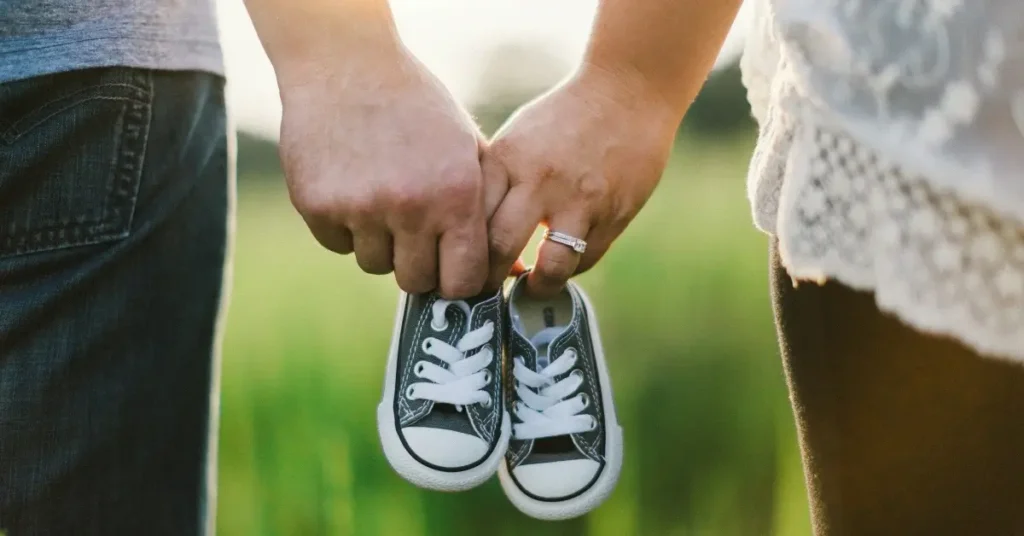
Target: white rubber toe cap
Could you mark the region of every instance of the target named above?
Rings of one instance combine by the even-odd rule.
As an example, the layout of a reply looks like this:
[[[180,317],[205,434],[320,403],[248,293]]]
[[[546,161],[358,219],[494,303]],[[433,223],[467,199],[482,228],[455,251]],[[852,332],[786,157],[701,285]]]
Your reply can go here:
[[[591,483],[601,466],[598,462],[588,459],[577,459],[564,461],[521,465],[515,468],[512,472],[520,486],[530,494],[536,497],[546,499],[556,499],[569,496],[577,493]]]
[[[463,433],[444,429],[428,427],[409,427],[402,429],[402,433],[409,448],[418,458],[436,467],[449,468],[463,467],[480,461],[486,456],[488,449],[488,444],[478,437]]]

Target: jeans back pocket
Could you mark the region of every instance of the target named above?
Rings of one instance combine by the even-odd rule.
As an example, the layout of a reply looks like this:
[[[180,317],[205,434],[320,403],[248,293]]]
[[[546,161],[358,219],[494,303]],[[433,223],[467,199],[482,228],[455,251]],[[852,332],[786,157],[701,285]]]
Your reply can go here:
[[[43,76],[0,85],[0,257],[113,241],[128,236],[136,203],[146,147],[152,104],[152,83],[149,71],[115,67],[76,71]]]

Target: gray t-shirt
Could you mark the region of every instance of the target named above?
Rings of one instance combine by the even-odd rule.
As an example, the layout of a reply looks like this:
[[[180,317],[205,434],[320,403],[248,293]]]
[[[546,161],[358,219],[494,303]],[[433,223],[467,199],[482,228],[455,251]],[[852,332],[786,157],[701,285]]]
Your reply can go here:
[[[223,75],[223,65],[213,0],[0,0],[0,83],[52,73],[93,67],[122,66],[170,70],[200,70]]]

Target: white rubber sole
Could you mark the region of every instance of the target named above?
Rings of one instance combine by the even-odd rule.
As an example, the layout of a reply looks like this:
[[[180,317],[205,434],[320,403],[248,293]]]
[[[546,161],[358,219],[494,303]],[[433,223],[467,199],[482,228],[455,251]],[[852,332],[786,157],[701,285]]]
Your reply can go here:
[[[382,400],[377,409],[378,432],[385,456],[392,468],[404,479],[417,486],[437,491],[450,492],[463,491],[481,485],[493,476],[504,458],[511,432],[511,426],[508,414],[504,411],[499,439],[495,448],[485,461],[473,468],[457,472],[440,471],[424,465],[413,457],[405,447],[398,435],[395,418],[393,397],[395,390],[397,362],[401,332],[401,321],[404,316],[408,295],[402,292],[398,301],[397,314],[386,367]]]
[[[562,501],[544,501],[535,499],[525,494],[512,479],[507,464],[503,458],[498,473],[500,482],[505,495],[513,505],[523,513],[531,517],[543,520],[564,520],[581,516],[597,508],[610,496],[617,484],[621,471],[623,452],[623,432],[617,421],[611,385],[595,313],[590,300],[580,287],[576,286],[587,312],[590,332],[593,340],[594,355],[597,366],[605,418],[604,423],[606,433],[605,452],[605,465],[602,473],[594,483],[582,494]]]

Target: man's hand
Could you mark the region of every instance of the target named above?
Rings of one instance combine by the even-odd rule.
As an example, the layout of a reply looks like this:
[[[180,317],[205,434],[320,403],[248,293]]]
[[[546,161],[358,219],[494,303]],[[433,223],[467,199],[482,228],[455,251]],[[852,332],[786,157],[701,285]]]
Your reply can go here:
[[[439,289],[445,297],[460,298],[479,293],[487,275],[487,242],[480,161],[480,138],[476,128],[436,79],[410,57],[405,57],[393,72],[381,73],[379,65],[330,71],[297,87],[283,87],[282,157],[291,199],[318,241],[328,249],[345,255],[354,251],[359,267],[373,275],[394,272],[399,286],[410,294]]]
[[[507,192],[490,221],[491,267],[489,287],[501,284],[539,224],[589,242],[582,256],[566,246],[547,240],[541,244],[536,264],[528,279],[528,291],[542,297],[558,292],[569,278],[590,268],[598,261],[651,195],[664,170],[679,121],[679,113],[644,87],[644,81],[634,73],[614,73],[586,65],[575,78],[520,110],[496,135],[484,158],[485,181],[495,184],[508,184]]]
[[[379,275],[393,272],[401,289],[416,294],[437,289],[447,298],[464,298],[480,292],[489,271],[483,184],[480,167],[481,135],[467,114],[457,105],[442,84],[401,44],[385,0],[366,0],[358,2],[247,0],[248,8],[277,74],[283,106],[280,151],[291,199],[319,243],[340,254],[353,253],[363,271]]]

